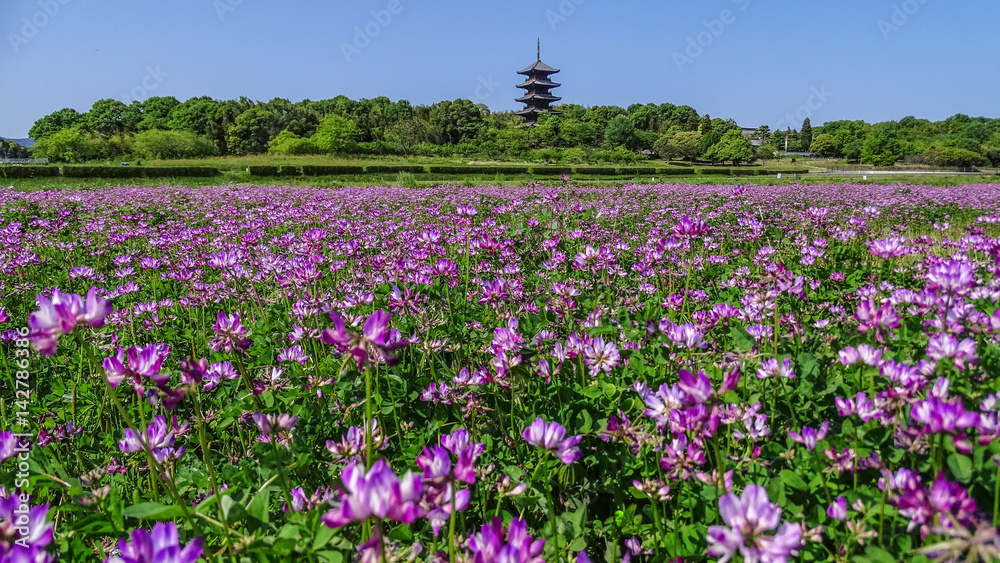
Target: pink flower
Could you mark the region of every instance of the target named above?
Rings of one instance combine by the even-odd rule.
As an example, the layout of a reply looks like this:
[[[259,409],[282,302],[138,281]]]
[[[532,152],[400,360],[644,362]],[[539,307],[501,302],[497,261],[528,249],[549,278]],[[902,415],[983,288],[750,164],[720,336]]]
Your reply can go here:
[[[760,486],[752,484],[747,486],[740,498],[731,492],[718,500],[721,516],[726,526],[709,526],[708,531],[708,554],[720,557],[719,563],[727,563],[738,551],[746,562],[756,562],[783,563],[794,554],[801,544],[801,528],[797,525],[787,522],[781,524],[780,508],[769,501],[766,490]],[[766,533],[778,528],[773,536]]]
[[[394,520],[403,523],[411,523],[423,514],[418,505],[423,488],[420,477],[408,472],[400,479],[382,458],[380,459],[365,473],[363,464],[353,463],[344,468],[341,478],[344,486],[339,495],[339,502],[322,517],[325,524],[332,528],[338,528],[355,521],[363,521],[370,518]]]
[[[100,328],[104,326],[105,318],[114,310],[107,299],[97,297],[97,288],[92,286],[85,300],[76,294],[64,294],[55,289],[50,300],[40,295],[35,297],[40,309],[29,316],[29,324],[31,331],[28,336],[42,355],[54,355],[59,336],[69,334],[80,324],[93,328]]]
[[[580,458],[581,453],[577,445],[583,439],[581,435],[565,438],[565,427],[556,422],[547,423],[539,416],[522,434],[523,438],[530,444],[553,452],[564,464],[569,465]]]

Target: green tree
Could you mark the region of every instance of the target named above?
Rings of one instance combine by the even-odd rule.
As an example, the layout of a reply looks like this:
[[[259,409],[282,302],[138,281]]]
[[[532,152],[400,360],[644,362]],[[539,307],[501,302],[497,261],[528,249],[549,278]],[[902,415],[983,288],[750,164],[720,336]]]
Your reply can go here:
[[[701,135],[698,146],[698,152],[699,156],[707,156],[707,154],[712,147],[722,139],[723,133],[716,131],[710,131],[702,136]]]
[[[818,134],[811,144],[809,150],[814,153],[818,154],[825,157],[834,157],[840,154],[840,147],[836,139],[833,135],[826,133]]]
[[[238,116],[232,126],[228,128],[226,135],[226,141],[229,153],[238,155],[261,154],[267,152],[270,138],[270,126],[274,115],[270,111],[258,106],[249,109]]]
[[[268,153],[273,154],[292,155],[319,154],[322,152],[310,138],[303,138],[286,128],[268,143]]]
[[[86,135],[82,132],[80,127],[66,128],[42,138],[31,149],[34,156],[48,159],[55,162],[80,162],[95,157],[97,152],[95,143]]]
[[[154,129],[135,134],[135,152],[137,156],[148,159],[164,159],[201,158],[218,155],[219,151],[215,144],[207,138],[188,131],[159,130]]]
[[[82,124],[84,116],[72,108],[64,108],[36,120],[29,132],[29,136],[38,141],[57,132]]]
[[[467,99],[461,99],[453,101],[443,101],[431,107],[429,122],[433,139],[442,144],[456,144],[474,139],[478,134],[484,125],[484,114],[481,108],[477,106]]]
[[[674,160],[678,159],[687,160],[694,160],[699,155],[698,148],[701,135],[696,131],[681,131],[673,134],[666,134],[660,137],[654,145],[654,151],[662,158],[666,160]]]
[[[893,124],[886,124],[872,130],[866,138],[862,146],[860,156],[861,162],[878,166],[891,166],[902,157],[903,151],[899,141]]]
[[[356,151],[358,139],[361,134],[360,130],[353,121],[332,113],[322,120],[317,128],[316,132],[311,138],[312,143],[320,150],[327,153],[340,154],[350,153]]]
[[[985,165],[988,161],[985,157],[977,152],[970,151],[959,147],[936,147],[927,151],[923,156],[930,162],[938,166],[966,168]]]
[[[173,107],[168,114],[167,125],[168,129],[190,131],[200,135],[208,135],[210,124],[213,120],[220,103],[208,96],[203,96],[198,98],[191,98]]]
[[[810,118],[806,117],[803,122],[799,135],[799,140],[803,147],[807,149],[812,146],[813,138],[813,130],[811,124]]]
[[[169,128],[169,118],[171,111],[181,103],[174,96],[165,96],[163,97],[150,97],[141,103],[141,120],[137,123],[136,128],[139,131],[146,131],[155,129],[164,130]]]
[[[127,129],[125,122],[127,107],[123,102],[113,99],[101,99],[94,103],[90,110],[86,115],[85,124],[88,129],[92,132],[107,136],[117,133],[125,132]]]
[[[740,130],[733,129],[726,132],[719,141],[710,148],[706,155],[709,158],[714,161],[732,161],[734,165],[738,165],[742,162],[752,162],[756,157],[756,152],[754,148]]]
[[[603,144],[606,149],[610,149],[620,146],[624,146],[631,150],[637,149],[638,137],[634,126],[627,116],[620,115],[610,119],[605,127]]]

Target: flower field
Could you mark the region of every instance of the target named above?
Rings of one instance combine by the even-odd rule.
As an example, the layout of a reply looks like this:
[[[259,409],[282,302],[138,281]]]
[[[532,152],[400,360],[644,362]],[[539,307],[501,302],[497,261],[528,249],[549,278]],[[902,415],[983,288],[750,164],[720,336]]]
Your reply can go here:
[[[0,374],[0,561],[151,562],[233,561],[634,562],[673,561],[1000,561],[1000,278],[1000,186],[641,186],[593,188],[567,182],[562,186],[307,189],[303,187],[133,188],[24,192],[0,189]]]

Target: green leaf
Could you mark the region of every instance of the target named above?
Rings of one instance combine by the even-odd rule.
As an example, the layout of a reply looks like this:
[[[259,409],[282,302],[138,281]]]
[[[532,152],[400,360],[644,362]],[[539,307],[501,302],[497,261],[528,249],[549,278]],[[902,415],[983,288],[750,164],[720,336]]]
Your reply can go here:
[[[394,528],[388,532],[388,536],[396,540],[403,542],[412,542],[413,538],[413,533],[409,526],[404,524]]]
[[[267,408],[270,408],[274,406],[274,396],[270,391],[266,391],[261,394],[261,399],[262,397],[264,403]]]
[[[183,514],[179,506],[171,505],[165,505],[160,503],[148,502],[144,502],[124,508],[123,513],[125,517],[150,520],[171,520],[179,517]]]
[[[803,352],[798,355],[799,373],[800,376],[804,377],[818,372],[819,363],[813,355],[807,352]]]
[[[971,480],[973,473],[973,464],[971,459],[966,456],[957,453],[953,453],[947,457],[947,465],[956,479],[963,483],[967,483]]]
[[[577,413],[577,431],[585,434],[591,432],[593,425],[593,419],[589,412],[585,409]]]
[[[805,491],[809,491],[809,486],[798,474],[791,470],[785,469],[780,472],[780,476],[783,482],[790,487],[798,490]]]
[[[324,525],[319,527],[313,542],[313,551],[327,546],[330,540],[336,531],[332,528]]]
[[[732,325],[730,331],[731,334],[738,349],[743,350],[750,350],[755,346],[756,342],[752,336],[743,328],[736,325]]]
[[[587,398],[593,399],[597,398],[601,396],[603,391],[600,386],[594,385],[582,389],[581,393]]]
[[[252,499],[246,508],[247,513],[251,516],[264,523],[269,523],[269,512],[270,490],[271,489],[265,488]]]
[[[868,546],[865,551],[865,559],[874,563],[898,563],[898,560],[891,554],[887,551],[876,546]],[[855,560],[863,559],[858,557]]]

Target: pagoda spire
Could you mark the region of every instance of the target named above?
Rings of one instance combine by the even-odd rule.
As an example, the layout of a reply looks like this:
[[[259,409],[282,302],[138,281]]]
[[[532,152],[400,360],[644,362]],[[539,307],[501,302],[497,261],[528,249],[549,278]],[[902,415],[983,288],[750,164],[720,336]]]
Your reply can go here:
[[[550,105],[562,99],[551,94],[550,90],[561,85],[550,80],[550,75],[560,72],[559,70],[543,63],[540,57],[540,37],[537,41],[537,58],[535,63],[517,73],[526,76],[525,81],[517,87],[526,90],[525,95],[515,100],[525,104],[525,108],[515,113],[524,117],[527,125],[536,125],[538,114],[543,113],[558,114],[562,112],[551,109]]]

